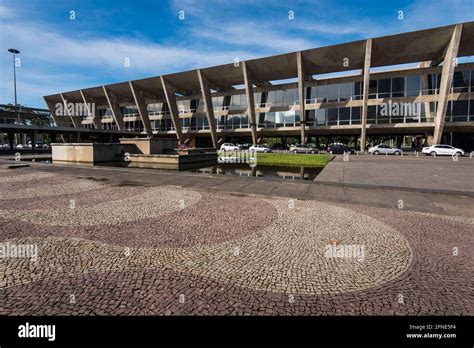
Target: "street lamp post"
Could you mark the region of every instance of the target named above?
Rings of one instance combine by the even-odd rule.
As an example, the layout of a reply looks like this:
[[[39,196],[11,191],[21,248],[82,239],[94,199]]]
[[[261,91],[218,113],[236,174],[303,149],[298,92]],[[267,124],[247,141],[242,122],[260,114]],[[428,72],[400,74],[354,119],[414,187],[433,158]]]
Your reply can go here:
[[[14,79],[14,105],[17,106],[17,100],[16,83],[16,70],[15,59],[15,55],[20,53],[20,51],[14,48],[9,48],[8,51],[13,54],[13,61]]]

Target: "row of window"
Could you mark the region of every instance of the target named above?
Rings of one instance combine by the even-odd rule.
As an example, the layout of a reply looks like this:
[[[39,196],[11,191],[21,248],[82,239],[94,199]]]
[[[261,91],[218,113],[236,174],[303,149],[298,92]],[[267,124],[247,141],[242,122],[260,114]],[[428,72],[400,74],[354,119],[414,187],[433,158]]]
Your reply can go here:
[[[438,94],[441,74],[430,74],[428,75],[411,75],[404,77],[370,80],[369,89],[369,99],[382,98],[392,98],[433,94]],[[318,86],[306,88],[305,103],[324,102],[338,102],[362,99],[363,87],[363,82],[346,83]],[[289,89],[264,92],[259,92],[254,94],[256,104],[271,106],[287,106],[299,103],[298,89]],[[228,96],[212,97],[213,105],[216,110],[222,109],[231,110],[243,109],[247,108],[247,98],[245,94]],[[455,71],[453,79],[453,92],[474,92],[474,71]],[[204,104],[201,99],[195,100],[182,100],[177,102],[179,112],[204,112]],[[166,103],[148,104],[148,110],[152,113],[170,113]],[[123,115],[134,114],[138,112],[135,106],[122,107]],[[110,109],[100,109],[99,115],[111,115]]]

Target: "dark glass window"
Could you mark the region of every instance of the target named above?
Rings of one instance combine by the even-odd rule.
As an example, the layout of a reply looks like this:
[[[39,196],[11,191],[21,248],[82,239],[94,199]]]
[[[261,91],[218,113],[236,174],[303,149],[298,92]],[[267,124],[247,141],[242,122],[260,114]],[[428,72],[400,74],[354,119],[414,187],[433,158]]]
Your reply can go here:
[[[370,99],[374,99],[376,98],[377,90],[377,80],[370,80],[369,87],[369,94],[368,98]]]
[[[339,108],[339,124],[342,125],[346,125],[350,124],[350,108],[348,107],[344,107],[346,108]]]
[[[351,109],[351,114],[352,124],[360,124],[361,112],[361,107],[354,107],[352,108]]]
[[[368,124],[372,124],[376,123],[377,110],[377,106],[368,106],[367,113],[367,122]]]
[[[453,101],[452,104],[452,121],[454,122],[458,122],[467,121],[468,110],[469,102],[468,100],[462,100],[458,101]]]
[[[468,92],[469,90],[470,71],[459,71],[454,73],[453,80],[453,84],[454,92],[457,93],[461,93]]]
[[[449,122],[451,118],[452,112],[452,103],[453,102],[449,101],[447,106],[446,113],[445,121]]]
[[[407,76],[406,81],[406,95],[409,96],[418,96],[420,93],[420,76],[418,75],[410,75],[412,76]]]
[[[363,82],[359,81],[354,83],[354,98],[355,100],[359,100],[362,99],[363,89]]]
[[[474,92],[474,70],[471,71],[470,86],[471,86],[470,89],[471,92]]]
[[[427,76],[428,86],[425,88],[429,91],[425,91],[424,95],[425,94],[436,94],[436,85],[437,75],[435,74],[430,74]],[[422,87],[424,88],[426,87]]]
[[[382,80],[378,80],[378,86],[377,91],[378,89],[378,98],[388,98],[390,97],[391,87],[391,79],[380,79]]]
[[[337,125],[338,117],[338,108],[329,108],[328,111],[328,125]]]
[[[470,100],[469,113],[470,117],[470,121],[474,121],[474,100]]]
[[[392,97],[396,98],[397,97],[404,97],[405,85],[405,79],[403,78],[393,78],[392,81]]]

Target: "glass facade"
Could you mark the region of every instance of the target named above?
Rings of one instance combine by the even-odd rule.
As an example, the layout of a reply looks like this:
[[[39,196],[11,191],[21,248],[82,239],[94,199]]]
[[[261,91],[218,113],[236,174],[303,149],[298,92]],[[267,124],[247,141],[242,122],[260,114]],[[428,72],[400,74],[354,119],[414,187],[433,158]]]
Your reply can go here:
[[[438,94],[441,74],[430,74],[428,75],[411,75],[399,77],[370,80],[368,99],[385,99],[381,105],[369,105],[367,111],[367,124],[376,124],[433,122],[436,115],[437,102],[397,103],[396,98]],[[305,89],[305,104],[318,103],[343,102],[362,99],[363,85],[361,81],[310,87]],[[357,125],[361,123],[362,107],[329,107],[310,110],[306,110],[306,118],[309,127],[343,125]],[[288,89],[254,93],[256,107],[281,107],[294,105],[299,103],[298,89]],[[260,112],[256,111],[258,127],[263,128],[296,127],[300,126],[300,115],[298,111],[284,111]],[[474,100],[458,100],[448,103],[446,115],[446,122],[455,122],[474,121]],[[247,110],[247,100],[246,93],[226,96],[212,97],[214,111],[227,110]],[[147,105],[151,115],[158,115],[164,119],[152,120],[152,128],[157,131],[172,131],[173,127],[166,103],[157,103]],[[233,129],[250,128],[249,120],[246,111],[237,114],[223,115],[216,115],[216,125],[218,129]],[[474,71],[456,71],[453,77],[453,93],[474,92]],[[181,117],[180,122],[183,130],[196,130],[209,129],[207,117],[194,115],[190,117]],[[180,113],[204,113],[204,102],[200,99],[193,100],[181,100],[177,102]],[[136,107],[126,107],[121,109],[125,115],[132,115],[137,113]],[[111,111],[107,109],[102,109],[98,112],[106,117],[111,117]],[[142,127],[141,123],[133,128]]]

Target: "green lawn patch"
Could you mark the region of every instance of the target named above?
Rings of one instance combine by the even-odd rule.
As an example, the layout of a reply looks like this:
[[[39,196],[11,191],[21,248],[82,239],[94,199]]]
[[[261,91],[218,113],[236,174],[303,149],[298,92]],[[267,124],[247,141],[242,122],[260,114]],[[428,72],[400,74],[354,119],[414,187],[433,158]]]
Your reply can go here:
[[[259,153],[257,159],[257,165],[263,165],[286,166],[294,166],[317,167],[324,167],[330,160],[330,156],[323,154],[298,154],[276,153]]]

